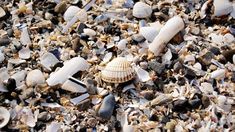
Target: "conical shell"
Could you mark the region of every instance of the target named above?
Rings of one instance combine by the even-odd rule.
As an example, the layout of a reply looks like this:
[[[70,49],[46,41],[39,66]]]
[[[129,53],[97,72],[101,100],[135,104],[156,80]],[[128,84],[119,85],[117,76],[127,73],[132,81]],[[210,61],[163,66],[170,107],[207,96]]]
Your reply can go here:
[[[108,63],[104,70],[101,71],[101,76],[102,80],[111,83],[121,83],[126,82],[130,80],[134,77],[135,73],[133,68],[132,68],[130,64],[125,58],[119,57],[112,60],[112,61]]]

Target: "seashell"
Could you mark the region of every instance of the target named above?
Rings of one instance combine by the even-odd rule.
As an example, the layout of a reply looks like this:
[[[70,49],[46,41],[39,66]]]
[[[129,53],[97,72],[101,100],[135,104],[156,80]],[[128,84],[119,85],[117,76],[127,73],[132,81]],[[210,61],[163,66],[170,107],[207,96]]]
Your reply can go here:
[[[202,6],[200,11],[199,14],[201,18],[202,19],[206,17],[206,11],[208,7],[208,4],[212,1],[206,1]]]
[[[235,39],[233,35],[229,33],[226,33],[223,37],[223,41],[227,43],[232,43]]]
[[[0,63],[2,63],[5,59],[5,55],[1,50],[0,52]]]
[[[65,21],[70,21],[75,15],[75,14],[81,10],[79,7],[75,6],[70,6],[65,12],[63,16]]]
[[[47,70],[51,70],[51,67],[58,63],[60,61],[55,57],[57,56],[55,56],[51,53],[48,52],[48,53],[43,54],[40,58],[40,62],[42,66],[46,68]]]
[[[84,29],[83,30],[83,34],[85,35],[89,35],[87,36],[92,37],[96,35],[96,33],[93,29],[86,28]]]
[[[141,27],[140,29],[140,33],[143,37],[144,36],[145,39],[151,42],[152,42],[157,35],[158,35],[159,31],[160,30],[158,30],[154,27]]]
[[[89,68],[89,64],[88,63],[84,58],[79,57],[75,57],[70,60],[66,62],[65,62],[64,66],[54,73],[51,73],[49,78],[45,81],[47,82],[49,86],[53,86],[55,85],[62,84],[67,80],[69,76],[71,76],[79,71],[84,71]]]
[[[233,3],[233,10],[230,14],[230,15],[234,20],[235,18],[235,3]]]
[[[205,94],[212,94],[214,90],[214,89],[211,83],[203,82],[202,84],[201,82],[201,87],[198,88]]]
[[[211,78],[216,79],[220,79],[225,77],[225,74],[226,70],[224,69],[220,69],[213,71],[211,74]]]
[[[27,74],[26,80],[26,84],[29,86],[36,86],[36,85],[45,83],[45,78],[43,74],[40,70],[36,69],[31,71]]]
[[[126,48],[126,44],[128,43],[127,39],[123,39],[119,41],[117,45],[118,49],[123,50]]]
[[[26,28],[25,26],[22,30],[20,40],[23,45],[27,45],[31,44],[30,36],[29,35],[27,26]]]
[[[83,93],[87,91],[86,87],[85,89],[86,85],[84,83],[76,79],[76,78],[71,77],[66,81],[65,82],[61,87],[62,89],[72,92],[79,93]]]
[[[113,55],[112,52],[110,52],[106,54],[105,55],[103,58],[103,63],[105,63],[109,62]]]
[[[149,46],[149,50],[154,53],[155,56],[158,56],[164,48],[167,43],[179,32],[184,28],[184,22],[182,18],[178,16],[176,16],[172,18],[166,22],[166,23],[161,29],[159,33],[155,38],[151,44]]]
[[[214,16],[218,16],[218,17],[220,16],[227,15],[233,11],[233,4],[228,0],[215,0],[213,1],[214,9]]]
[[[133,8],[133,16],[139,18],[144,18],[148,17],[152,14],[152,10],[150,6],[142,2],[139,2],[135,3],[135,4]]]
[[[135,70],[140,81],[142,82],[146,82],[150,80],[151,79],[149,73],[145,70],[141,68],[138,66],[134,68],[136,69]]]
[[[0,124],[0,128],[2,128],[7,125],[10,119],[10,113],[6,108],[2,107],[0,107],[0,117],[1,121]]]
[[[54,122],[50,123],[52,124],[46,126],[46,128],[45,132],[54,132],[61,131],[62,127],[62,123]]]
[[[135,75],[134,70],[130,64],[126,59],[122,57],[119,57],[112,60],[112,61],[108,63],[104,70],[101,71],[101,77],[103,81],[111,83],[121,83],[126,82],[132,79],[133,79],[134,75]]]
[[[23,48],[17,53],[19,54],[19,58],[24,59],[29,59],[30,57],[30,49],[28,48]]]
[[[159,94],[156,98],[152,100],[150,104],[152,105],[150,106],[161,105],[162,105],[172,101],[172,96],[165,94]]]
[[[2,7],[0,7],[0,18],[4,17],[6,14],[6,13]]]

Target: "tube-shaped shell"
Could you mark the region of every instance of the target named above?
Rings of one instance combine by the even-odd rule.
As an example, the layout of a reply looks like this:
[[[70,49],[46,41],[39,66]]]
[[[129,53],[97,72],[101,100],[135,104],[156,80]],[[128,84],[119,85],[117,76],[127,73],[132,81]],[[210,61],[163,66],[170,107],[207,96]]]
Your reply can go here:
[[[165,25],[163,26],[158,35],[154,38],[153,42],[149,45],[149,50],[154,53],[155,57],[156,55],[157,57],[164,48],[169,41],[180,31],[184,28],[184,22],[182,18],[178,16],[176,16],[167,21]]]
[[[104,70],[101,71],[101,77],[103,81],[111,83],[123,83],[128,81],[132,79],[135,75],[135,74],[134,70],[130,64],[126,59],[122,57],[119,57],[112,60],[112,61],[108,63]]]

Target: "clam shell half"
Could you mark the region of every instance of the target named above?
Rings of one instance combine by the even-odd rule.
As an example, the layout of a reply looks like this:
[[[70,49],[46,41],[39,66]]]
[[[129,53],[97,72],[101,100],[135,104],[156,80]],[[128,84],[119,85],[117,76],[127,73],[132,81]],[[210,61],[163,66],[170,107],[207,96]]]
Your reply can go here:
[[[108,63],[104,70],[101,71],[101,77],[103,81],[111,83],[123,83],[128,81],[132,79],[135,75],[135,74],[134,70],[130,64],[126,59],[122,57],[119,57],[112,60],[112,61]]]

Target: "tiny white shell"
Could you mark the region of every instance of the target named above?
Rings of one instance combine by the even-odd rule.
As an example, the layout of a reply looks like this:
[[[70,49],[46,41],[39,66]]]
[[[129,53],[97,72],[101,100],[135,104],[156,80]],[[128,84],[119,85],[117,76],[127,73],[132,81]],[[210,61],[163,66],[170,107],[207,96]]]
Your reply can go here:
[[[101,76],[102,80],[107,81],[105,82],[116,83],[121,83],[126,82],[130,80],[134,77],[135,74],[133,69],[129,62],[124,58],[123,57],[119,57],[112,60],[112,61],[108,63],[104,70],[101,71]]]
[[[0,107],[0,116],[1,120],[0,124],[0,128],[2,128],[7,125],[10,119],[10,113],[6,108],[2,107]]]
[[[144,36],[145,39],[151,42],[152,42],[159,32],[159,30],[158,30],[154,27],[141,27],[140,30],[140,34]]]
[[[150,16],[152,12],[152,10],[150,6],[142,2],[138,2],[134,5],[133,10],[133,16],[139,18],[145,18]]]
[[[86,87],[85,89],[86,85],[84,83],[76,79],[76,78],[71,77],[66,81],[65,82],[61,87],[62,89],[72,92],[79,93],[83,93],[87,91]]]
[[[224,69],[219,69],[214,71],[211,73],[211,78],[216,79],[220,79],[226,76],[225,75],[226,70]]]

